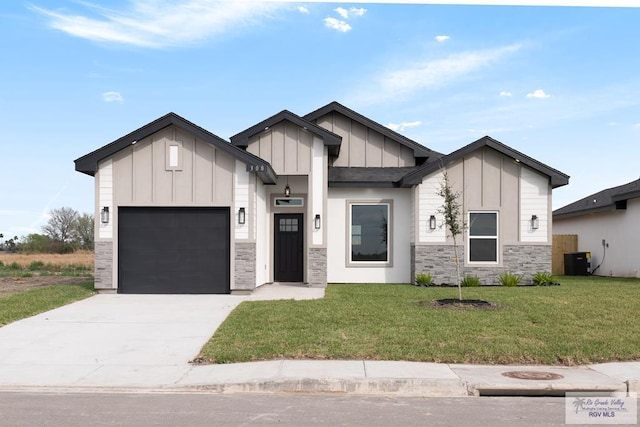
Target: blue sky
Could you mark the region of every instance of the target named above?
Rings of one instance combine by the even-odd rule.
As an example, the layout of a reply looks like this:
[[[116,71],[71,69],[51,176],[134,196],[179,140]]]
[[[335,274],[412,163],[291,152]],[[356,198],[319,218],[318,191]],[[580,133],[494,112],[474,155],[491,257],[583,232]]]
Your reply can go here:
[[[29,3],[5,2],[0,7],[0,41],[2,54],[0,104],[0,123],[4,136],[0,145],[0,230],[6,237],[39,232],[51,209],[69,206],[81,212],[93,212],[94,179],[74,171],[74,160],[172,111],[225,139],[284,109],[303,115],[335,100],[435,150],[449,153],[487,134],[571,176],[570,185],[554,191],[554,209],[602,189],[638,179],[640,146],[640,8],[428,5],[424,4],[245,2],[128,0],[108,2],[108,7],[92,1],[33,0]]]

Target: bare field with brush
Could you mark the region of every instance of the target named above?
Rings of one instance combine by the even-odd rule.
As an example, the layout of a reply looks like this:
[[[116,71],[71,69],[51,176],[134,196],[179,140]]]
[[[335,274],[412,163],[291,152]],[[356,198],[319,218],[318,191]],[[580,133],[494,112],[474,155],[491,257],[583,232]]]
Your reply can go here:
[[[40,262],[46,264],[63,267],[72,266],[82,266],[93,272],[94,267],[94,251],[77,251],[70,254],[32,254],[10,253],[0,252],[0,261],[6,265],[10,265],[14,262],[23,268],[28,268],[34,262]]]

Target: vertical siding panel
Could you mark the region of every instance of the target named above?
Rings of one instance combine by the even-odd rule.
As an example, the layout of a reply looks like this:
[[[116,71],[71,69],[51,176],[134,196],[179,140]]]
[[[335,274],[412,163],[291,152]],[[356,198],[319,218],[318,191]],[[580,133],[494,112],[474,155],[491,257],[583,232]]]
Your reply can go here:
[[[383,156],[384,136],[378,132],[368,129],[368,134],[366,150],[366,167],[382,167],[383,162],[382,160]]]
[[[482,177],[482,154],[478,151],[464,159],[464,192],[466,203],[466,210],[483,209],[482,202],[482,189],[483,185],[481,177]]]
[[[151,203],[153,191],[152,185],[153,179],[153,168],[152,147],[151,138],[146,138],[138,142],[133,146],[132,159],[132,167],[134,184],[133,191],[133,202],[138,203]]]
[[[482,207],[491,209],[500,207],[502,190],[501,186],[502,182],[501,178],[501,162],[502,156],[493,149],[485,148],[482,153],[484,157],[482,183]]]
[[[351,129],[349,150],[350,166],[353,167],[363,167],[367,165],[366,156],[366,148],[367,128],[355,121],[351,121]]]
[[[284,170],[285,174],[298,174],[298,126],[286,122],[282,123],[283,131],[283,150]]]
[[[216,172],[215,193],[215,201],[222,204],[231,203],[233,199],[233,176],[235,161],[235,159],[229,155],[217,149],[216,158],[216,163],[215,168]]]
[[[334,161],[334,166],[346,167],[351,166],[350,151],[350,130],[351,120],[341,115],[336,114],[333,118],[333,132],[342,137],[342,143],[339,157]]]
[[[390,138],[384,137],[383,160],[382,167],[398,167],[399,161],[400,148],[398,143],[389,139]]]
[[[193,182],[194,172],[193,153],[195,149],[195,138],[193,135],[177,130],[175,140],[181,144],[180,153],[182,164],[182,169],[174,171],[174,201],[180,203],[191,203],[194,201],[193,194]]]
[[[312,153],[313,139],[313,135],[305,131],[300,129],[298,133],[299,142],[298,149],[298,172],[302,174],[311,174],[311,163]]]
[[[413,149],[400,145],[399,166],[402,167],[410,167],[415,166],[415,160],[414,153]]]
[[[503,157],[502,166],[502,206],[500,218],[501,236],[504,244],[508,244],[517,243],[519,238],[519,204],[512,202],[519,199],[519,184],[520,166],[512,159],[507,157]]]
[[[215,177],[213,170],[214,164],[214,148],[209,144],[200,140],[196,140],[195,145],[194,167],[195,171],[194,177],[195,197],[195,203],[211,203],[213,200],[213,185]]]
[[[174,201],[174,171],[166,171],[166,140],[174,141],[174,136],[172,131],[170,135],[167,130],[156,133],[153,138],[153,169],[154,173],[153,178],[153,202],[158,203],[170,203]]]
[[[273,126],[270,133],[271,137],[272,166],[277,174],[284,174],[286,169],[285,161],[284,144],[284,127],[281,122],[280,124]]]
[[[113,175],[114,197],[115,204],[130,204],[133,200],[133,165],[132,148],[128,147],[113,156]]]

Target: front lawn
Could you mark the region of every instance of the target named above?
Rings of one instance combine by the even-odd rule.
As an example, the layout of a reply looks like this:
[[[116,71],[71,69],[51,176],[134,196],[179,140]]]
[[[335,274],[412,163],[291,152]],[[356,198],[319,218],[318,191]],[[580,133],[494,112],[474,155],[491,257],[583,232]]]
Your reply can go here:
[[[348,359],[421,361],[455,363],[519,364],[580,364],[619,360],[640,360],[640,330],[637,321],[640,310],[640,280],[591,277],[560,277],[561,286],[508,288],[504,287],[463,288],[463,298],[487,300],[497,304],[497,309],[445,308],[432,307],[429,302],[438,299],[457,297],[457,288],[422,288],[409,285],[368,284],[360,285],[329,285],[324,300],[242,302],[220,327],[201,351],[201,361],[212,363],[225,363],[284,358],[289,359]]]
[[[95,294],[92,281],[83,283],[58,285],[47,286],[43,288],[33,289],[7,295],[0,296],[0,327],[12,322],[44,312],[88,297]]]

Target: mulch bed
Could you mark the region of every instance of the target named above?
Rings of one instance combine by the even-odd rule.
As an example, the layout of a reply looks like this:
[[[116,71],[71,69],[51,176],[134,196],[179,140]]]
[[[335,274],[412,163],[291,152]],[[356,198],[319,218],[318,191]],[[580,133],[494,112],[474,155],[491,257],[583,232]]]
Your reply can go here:
[[[436,308],[453,308],[464,309],[468,308],[475,309],[496,309],[498,308],[497,304],[487,301],[475,299],[465,299],[461,300],[454,298],[450,298],[446,299],[442,299],[430,301],[421,301],[417,304],[424,307],[428,306]]]

